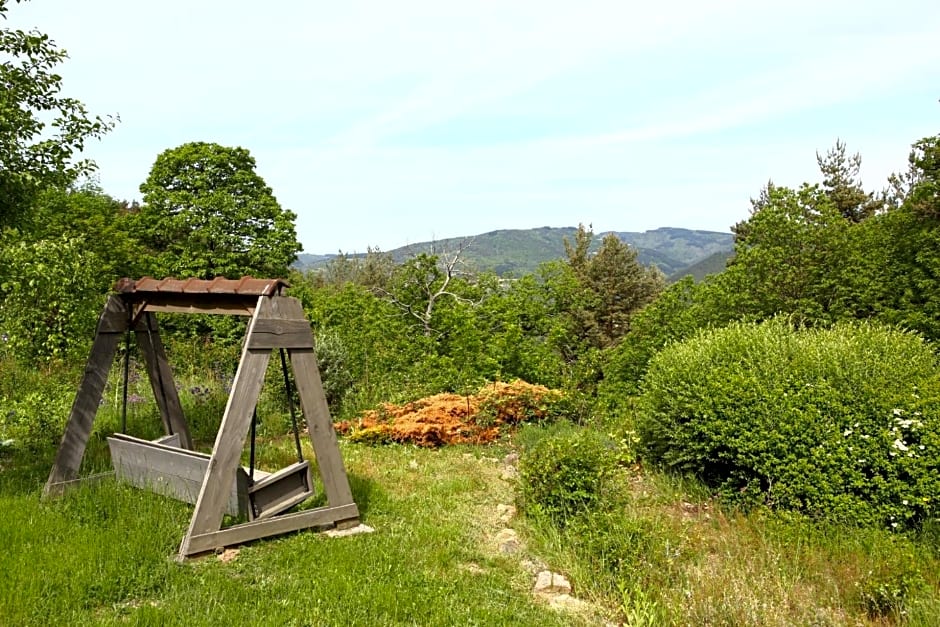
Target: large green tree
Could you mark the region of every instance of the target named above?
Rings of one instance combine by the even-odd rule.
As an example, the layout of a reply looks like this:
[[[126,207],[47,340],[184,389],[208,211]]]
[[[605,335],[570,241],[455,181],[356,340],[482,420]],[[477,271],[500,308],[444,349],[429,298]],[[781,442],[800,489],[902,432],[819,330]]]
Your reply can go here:
[[[91,160],[76,158],[90,138],[99,138],[113,127],[114,119],[90,115],[79,100],[61,95],[62,78],[54,69],[68,57],[66,51],[56,46],[49,36],[34,30],[27,31],[2,28],[0,32],[0,163],[0,227],[18,225],[28,213],[37,193],[48,186],[66,187],[79,176],[90,172],[96,167]],[[0,18],[5,20],[9,5],[8,0],[0,0]]]
[[[282,208],[257,171],[255,161],[247,149],[194,141],[166,151],[158,156],[147,179],[141,186],[143,205],[137,216],[138,233],[145,247],[149,248],[152,262],[148,272],[154,275],[207,278],[218,276],[237,278],[244,275],[263,277],[285,277],[302,246],[297,240],[295,225],[296,214]]]
[[[629,330],[632,315],[655,298],[665,286],[665,279],[657,268],[640,265],[636,251],[611,232],[604,237],[596,254],[589,253],[594,236],[592,230],[580,224],[573,241],[564,240],[568,269],[573,275],[577,288],[559,294],[571,323],[572,333],[584,347],[607,348],[616,344]]]

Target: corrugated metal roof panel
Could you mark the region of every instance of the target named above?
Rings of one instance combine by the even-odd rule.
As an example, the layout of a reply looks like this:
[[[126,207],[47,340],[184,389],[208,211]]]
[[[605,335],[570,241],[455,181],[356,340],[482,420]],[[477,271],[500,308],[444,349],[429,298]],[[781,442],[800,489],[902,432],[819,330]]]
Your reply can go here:
[[[118,281],[115,286],[115,290],[123,294],[133,294],[137,295],[156,294],[166,295],[177,294],[197,295],[204,294],[250,296],[271,295],[279,293],[283,289],[290,286],[284,279],[262,279],[245,276],[240,279],[227,279],[219,277],[209,280],[191,278],[187,279],[178,279],[169,277],[161,279],[146,277],[136,280],[125,278]]]

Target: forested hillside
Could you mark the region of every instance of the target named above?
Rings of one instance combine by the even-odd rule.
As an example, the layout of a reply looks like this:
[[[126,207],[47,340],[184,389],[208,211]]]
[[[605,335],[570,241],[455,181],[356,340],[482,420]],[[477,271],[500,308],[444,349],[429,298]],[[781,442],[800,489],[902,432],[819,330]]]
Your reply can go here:
[[[194,140],[155,153],[139,204],[121,201],[86,177],[96,166],[80,156],[85,143],[106,136],[117,122],[59,94],[64,52],[41,33],[0,31],[0,415],[0,573],[0,624],[95,624],[138,623],[407,624],[853,625],[936,624],[940,599],[940,135],[912,139],[908,161],[878,190],[862,186],[861,158],[840,141],[816,158],[819,174],[796,188],[769,184],[739,202],[742,217],[729,234],[662,228],[642,233],[593,233],[591,227],[502,231],[360,255],[300,256],[295,213],[279,204],[247,148]],[[285,278],[312,330],[316,356],[330,416],[337,426],[355,500],[378,533],[336,540],[305,532],[250,545],[194,565],[168,562],[191,508],[105,480],[56,502],[39,499],[83,376],[103,390],[82,474],[106,473],[112,465],[105,438],[120,429],[153,439],[162,435],[160,385],[142,367],[154,345],[150,318],[127,316],[141,342],[101,325],[120,358],[112,367],[85,368],[103,305],[118,278],[147,276],[189,278]],[[242,347],[246,318],[198,313],[190,302],[157,316],[182,407],[199,450],[211,452],[243,352],[265,353],[267,345]],[[263,390],[252,415],[246,463],[273,468],[316,456],[293,441],[295,408],[286,357],[257,378]],[[435,436],[436,421],[460,416],[456,449]],[[409,412],[421,440],[389,435],[394,420]],[[547,572],[549,593],[532,587]],[[310,338],[299,314],[292,330]],[[283,375],[284,387],[265,385]]]
[[[561,259],[564,255],[564,239],[573,237],[577,229],[573,227],[560,228],[543,227],[523,230],[499,230],[476,235],[407,245],[387,252],[398,263],[421,253],[445,254],[463,247],[462,259],[478,272],[491,272],[504,277],[518,277],[536,272],[540,264]],[[639,262],[644,265],[656,265],[666,276],[683,275],[686,269],[713,255],[730,256],[733,245],[732,234],[665,227],[645,232],[615,232],[620,240],[636,249]],[[299,270],[312,270],[325,267],[336,255],[300,254],[295,265]],[[597,250],[605,233],[599,233],[590,247],[592,252]],[[347,256],[360,257],[366,254],[357,255],[354,251]]]

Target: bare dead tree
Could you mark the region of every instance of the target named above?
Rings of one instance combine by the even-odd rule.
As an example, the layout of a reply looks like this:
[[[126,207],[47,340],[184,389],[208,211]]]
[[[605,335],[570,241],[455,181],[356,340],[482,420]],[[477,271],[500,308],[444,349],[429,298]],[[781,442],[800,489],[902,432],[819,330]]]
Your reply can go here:
[[[395,293],[388,290],[381,290],[384,296],[401,310],[403,314],[414,318],[421,324],[424,335],[429,337],[435,333],[432,323],[434,309],[442,299],[448,297],[467,304],[474,305],[478,303],[455,292],[450,289],[454,280],[460,276],[470,274],[459,270],[464,263],[460,256],[473,244],[473,239],[465,239],[458,246],[456,251],[434,255],[420,254],[411,260],[411,267],[407,268],[407,262],[401,266],[403,279]]]

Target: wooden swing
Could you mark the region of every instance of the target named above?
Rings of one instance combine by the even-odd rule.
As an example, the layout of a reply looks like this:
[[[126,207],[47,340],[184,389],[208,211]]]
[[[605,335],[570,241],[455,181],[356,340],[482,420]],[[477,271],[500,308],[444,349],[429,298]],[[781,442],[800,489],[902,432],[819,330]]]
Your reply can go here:
[[[106,381],[122,335],[133,331],[143,357],[166,435],[152,442],[119,433],[108,439],[117,478],[196,505],[179,551],[179,559],[227,546],[307,528],[333,526],[344,528],[358,525],[359,511],[353,500],[320,379],[310,327],[297,300],[282,294],[287,282],[246,277],[240,280],[156,279],[146,277],[137,281],[122,279],[100,315],[91,354],[43,495],[55,496],[79,481],[78,473]],[[195,451],[156,323],[155,312],[168,312],[246,315],[251,317],[236,375],[211,455]],[[299,461],[277,472],[267,473],[254,469],[254,412],[272,349],[279,349],[286,381],[288,360],[293,368],[300,403],[327,498],[327,506],[285,514],[313,493],[310,464],[302,457],[291,392],[287,387]],[[238,463],[250,428],[252,433],[252,461],[248,470]],[[247,517],[248,522],[221,528],[224,514]]]

